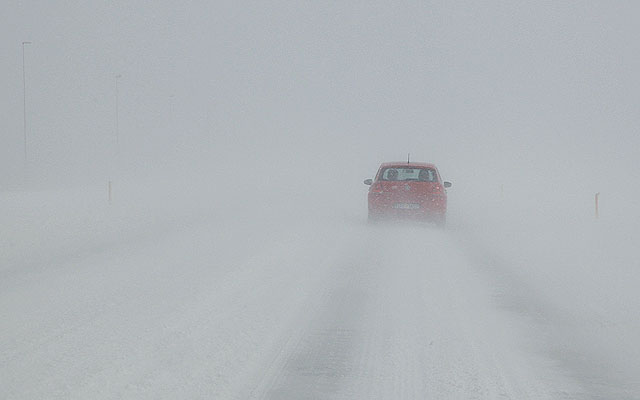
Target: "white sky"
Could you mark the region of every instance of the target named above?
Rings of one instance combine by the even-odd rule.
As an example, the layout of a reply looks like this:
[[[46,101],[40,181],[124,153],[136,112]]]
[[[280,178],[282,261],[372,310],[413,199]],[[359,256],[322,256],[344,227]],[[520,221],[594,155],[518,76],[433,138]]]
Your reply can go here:
[[[379,162],[404,158],[409,151],[415,160],[435,161],[449,177],[473,185],[489,177],[510,186],[527,182],[553,190],[570,185],[574,192],[616,191],[636,193],[637,161],[640,91],[639,2],[448,2],[229,2],[30,1],[1,3],[0,10],[0,78],[4,89],[0,95],[0,163],[3,184],[19,181],[22,174],[22,41],[34,42],[26,48],[27,114],[31,174],[59,182],[70,176],[101,177],[113,159],[115,124],[115,75],[120,73],[120,106],[121,164],[137,169],[189,164],[202,159],[242,158],[264,164],[301,160],[314,164],[346,166],[354,171],[354,178],[373,174]]]

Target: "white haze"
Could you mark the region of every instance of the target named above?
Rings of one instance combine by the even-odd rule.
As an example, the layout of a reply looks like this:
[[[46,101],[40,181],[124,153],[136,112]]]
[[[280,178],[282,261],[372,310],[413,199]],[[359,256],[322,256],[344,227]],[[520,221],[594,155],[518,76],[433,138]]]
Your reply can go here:
[[[640,398],[640,280],[639,243],[640,53],[639,4],[635,2],[295,2],[6,2],[0,5],[0,144],[0,398],[77,397],[175,398],[181,386],[190,397],[240,398],[269,392],[262,379],[286,386],[286,378],[258,378],[283,330],[307,320],[274,309],[323,309],[309,299],[331,275],[323,265],[359,258],[343,248],[365,249],[408,268],[433,256],[455,271],[439,275],[460,283],[461,310],[485,312],[497,325],[474,331],[489,349],[503,341],[512,356],[496,356],[497,369],[515,365],[508,396],[546,398]],[[365,178],[372,178],[380,162],[404,160],[409,152],[412,160],[434,162],[453,186],[449,191],[449,224],[446,234],[409,227],[367,228]],[[22,45],[31,40],[25,47],[27,162],[23,159]],[[378,398],[421,398],[425,393],[383,391]],[[210,302],[247,317],[237,321],[203,305]],[[352,398],[364,390],[356,384],[327,398]],[[425,245],[413,259],[402,250],[422,236]],[[211,312],[226,329],[197,328]],[[253,288],[270,300],[248,293],[245,308],[230,300]],[[119,142],[116,146],[116,74],[119,78]],[[204,294],[213,282],[223,282],[218,299]],[[465,291],[487,303],[465,308]],[[469,398],[469,392],[443,391],[430,395]],[[594,194],[600,193],[600,219],[594,217]],[[201,347],[203,358],[196,349],[210,333],[219,339]],[[374,297],[374,282],[362,292]],[[434,287],[435,300],[448,298]],[[108,182],[112,182],[112,202],[108,201]],[[85,337],[76,348],[71,340]],[[385,375],[400,372],[388,366]],[[355,280],[348,272],[336,276]]]

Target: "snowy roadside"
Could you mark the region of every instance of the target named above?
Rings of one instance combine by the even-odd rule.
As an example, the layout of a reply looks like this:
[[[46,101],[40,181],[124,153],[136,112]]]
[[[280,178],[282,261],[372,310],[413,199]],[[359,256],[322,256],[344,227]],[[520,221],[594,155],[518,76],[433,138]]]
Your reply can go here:
[[[292,322],[319,288],[317,278],[325,259],[341,253],[334,248],[349,235],[344,228],[316,229],[313,221],[280,218],[276,225],[277,213],[264,215],[256,204],[250,211],[239,192],[220,207],[185,198],[194,193],[174,193],[178,198],[160,202],[152,189],[126,193],[132,197],[139,192],[140,203],[97,207],[94,202],[100,193],[85,188],[79,193],[68,192],[27,194],[6,200],[4,234],[14,237],[15,245],[2,254],[3,275],[0,305],[3,329],[0,335],[0,398],[165,398],[186,397],[227,398],[247,387],[242,374],[252,374],[269,357],[273,344],[286,339]],[[38,223],[48,218],[49,224]]]
[[[96,251],[115,243],[129,240],[133,237],[138,237],[151,230],[158,230],[158,225],[171,222],[171,215],[151,203],[142,204],[135,201],[123,203],[119,201],[109,205],[106,185],[93,186],[64,190],[54,190],[3,192],[0,198],[1,219],[0,232],[2,247],[0,254],[0,274],[7,274],[11,271],[27,265],[31,266],[58,259]]]
[[[640,295],[637,289],[640,285],[640,260],[636,246],[640,238],[640,229],[635,220],[609,215],[596,221],[592,215],[578,216],[562,212],[561,205],[557,209],[543,208],[523,202],[516,208],[503,201],[479,207],[477,203],[452,218],[452,231],[469,255],[495,282],[495,302],[505,309],[532,322],[534,349],[559,363],[597,398],[635,399],[640,393],[640,343],[638,339],[640,335]]]

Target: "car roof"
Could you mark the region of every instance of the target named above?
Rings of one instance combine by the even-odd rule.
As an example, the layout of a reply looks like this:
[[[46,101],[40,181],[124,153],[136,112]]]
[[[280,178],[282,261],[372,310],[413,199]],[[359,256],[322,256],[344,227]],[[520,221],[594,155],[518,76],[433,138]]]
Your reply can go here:
[[[380,168],[394,167],[399,168],[408,167],[416,167],[431,168],[436,169],[435,165],[431,163],[417,162],[409,162],[411,163],[403,162],[387,162],[381,164]]]

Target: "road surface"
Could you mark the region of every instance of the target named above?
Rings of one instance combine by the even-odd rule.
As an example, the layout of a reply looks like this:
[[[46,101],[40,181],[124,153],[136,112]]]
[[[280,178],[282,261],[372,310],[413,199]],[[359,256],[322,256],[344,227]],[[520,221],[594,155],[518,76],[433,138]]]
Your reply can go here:
[[[306,221],[292,218],[283,227],[269,219],[219,217],[163,224],[147,232],[132,232],[113,240],[71,245],[67,252],[59,249],[51,259],[37,254],[5,256],[0,283],[0,382],[0,398],[13,399],[59,398],[202,399],[554,399],[639,398],[634,386],[617,386],[614,381],[593,382],[585,367],[568,365],[546,350],[545,305],[521,289],[515,279],[487,266],[492,263],[452,229],[444,231],[427,226],[399,225],[369,225],[360,217]],[[528,307],[514,308],[514,291]]]

